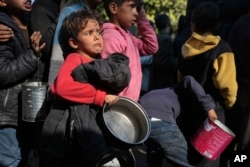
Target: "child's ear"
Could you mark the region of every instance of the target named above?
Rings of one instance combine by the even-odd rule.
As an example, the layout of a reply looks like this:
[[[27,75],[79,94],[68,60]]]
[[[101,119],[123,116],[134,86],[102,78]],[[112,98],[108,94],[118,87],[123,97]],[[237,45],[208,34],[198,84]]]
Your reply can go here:
[[[0,7],[4,7],[8,5],[7,4],[6,5],[5,0],[0,0]]]
[[[112,1],[109,5],[109,7],[110,13],[115,14],[117,13],[117,4],[113,2]]]
[[[78,48],[78,44],[76,42],[73,38],[69,38],[68,42],[71,48],[76,49]]]

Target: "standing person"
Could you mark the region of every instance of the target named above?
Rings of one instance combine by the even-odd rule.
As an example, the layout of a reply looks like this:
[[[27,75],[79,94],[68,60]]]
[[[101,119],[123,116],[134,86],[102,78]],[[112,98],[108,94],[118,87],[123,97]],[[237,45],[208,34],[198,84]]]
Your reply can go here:
[[[159,32],[157,35],[158,45],[159,43],[159,48],[157,52],[153,57],[152,70],[151,85],[151,89],[157,89],[169,87],[174,85],[177,81],[177,69],[178,59],[174,57],[173,47],[172,36],[171,38],[172,30],[171,23],[169,17],[165,14],[160,14],[155,16],[155,24]]]
[[[22,100],[19,98],[21,97],[22,83],[26,82],[33,79],[38,67],[38,63],[40,56],[40,51],[45,47],[45,43],[40,45],[41,36],[40,32],[34,32],[29,38],[29,34],[27,26],[27,15],[32,9],[31,2],[26,0],[1,0],[0,17],[0,23],[12,29],[13,33],[12,39],[1,43],[0,48],[0,87],[1,85],[0,96],[1,105],[0,114],[0,166],[11,166],[16,167],[25,166],[29,151],[26,149],[30,142],[28,132],[31,124],[27,124],[21,120],[22,115],[21,104]]]
[[[45,48],[43,49],[41,54],[43,55],[41,61],[40,70],[39,68],[41,76],[40,77],[43,82],[48,82],[48,72],[49,68],[52,49],[52,45],[54,34],[56,27],[60,10],[64,7],[70,4],[71,0],[36,0],[38,1],[33,1],[31,14],[30,15],[30,31],[40,31],[43,36],[42,37],[41,42],[45,42],[46,44]],[[0,24],[0,41],[4,42],[10,40],[13,36],[13,32],[10,27],[8,27],[2,24]],[[0,5],[1,7],[1,2]]]
[[[179,71],[182,76],[189,75],[193,76],[203,87],[207,93],[211,95],[216,104],[215,111],[217,112],[219,120],[223,123],[225,123],[225,115],[234,105],[236,101],[237,89],[238,88],[236,80],[236,71],[233,52],[228,44],[218,36],[213,35],[214,30],[215,30],[219,20],[219,9],[216,3],[212,2],[202,2],[194,9],[191,17],[192,33],[191,37],[186,41],[182,47],[182,56],[179,63]],[[185,137],[190,138],[198,128],[204,120],[204,116],[198,114],[195,118],[187,115],[183,118],[190,122],[188,127],[183,123],[183,130]],[[214,161],[207,160],[201,157],[199,158],[195,158],[195,151],[189,154],[190,155],[191,163],[198,166],[209,166],[214,167],[219,166],[220,158]],[[193,106],[187,103],[184,109],[190,112],[200,110],[198,106]]]
[[[236,68],[237,76],[237,82],[239,87],[237,97],[237,110],[234,115],[233,113],[230,122],[235,129],[237,140],[237,150],[242,151],[250,151],[250,133],[249,135],[250,129],[250,91],[250,68],[249,66],[250,62],[250,58],[248,53],[250,53],[249,43],[250,35],[249,37],[250,31],[250,10],[248,13],[240,17],[235,23],[230,32],[228,41],[235,55]],[[247,6],[250,7],[250,4]]]
[[[150,90],[150,85],[151,75],[151,71],[153,59],[153,55],[145,55],[147,56],[142,56],[140,57],[142,72],[142,80],[141,89],[140,96],[144,94]]]
[[[67,121],[71,124],[64,126],[65,136],[68,140],[64,143],[65,138],[54,135],[50,136],[45,136],[44,140],[46,145],[46,139],[50,138],[48,144],[44,148],[45,153],[41,155],[40,164],[42,166],[60,167],[77,166],[95,167],[99,165],[115,165],[111,163],[119,164],[117,158],[119,159],[119,153],[114,154],[112,148],[108,146],[96,121],[97,115],[105,103],[111,105],[118,101],[119,97],[114,93],[110,93],[103,88],[103,84],[98,86],[94,82],[100,83],[103,75],[108,78],[113,78],[114,82],[124,83],[128,83],[127,76],[131,73],[125,73],[129,71],[128,62],[124,67],[120,63],[121,70],[117,69],[110,70],[103,64],[96,65],[94,69],[94,64],[101,60],[100,53],[103,47],[103,40],[101,34],[101,26],[102,24],[100,16],[86,9],[82,9],[72,13],[64,19],[61,32],[63,35],[64,46],[70,51],[60,69],[57,77],[50,89],[53,97],[53,104],[52,109],[45,122],[44,130],[44,134],[48,132],[55,127],[48,125],[48,120],[56,121],[53,117],[59,109],[65,108],[65,110],[60,112],[70,115]],[[91,71],[87,70],[80,70],[83,74],[72,72],[79,66],[80,69],[92,66]],[[75,78],[84,78],[80,76],[89,76],[80,82]],[[96,73],[100,74],[98,78],[90,80]],[[114,62],[120,61],[122,57],[118,57]],[[121,75],[114,75],[118,71],[120,71]],[[114,161],[110,161],[113,157],[117,157]],[[107,64],[112,62],[111,58]],[[53,143],[54,138],[58,139]],[[127,84],[120,89],[122,90]],[[114,85],[111,89],[115,89]],[[58,130],[56,126],[54,130]],[[94,70],[94,73],[90,73]],[[62,126],[62,124],[57,126]]]
[[[141,89],[142,75],[140,57],[140,55],[150,55],[155,53],[158,49],[158,45],[156,35],[154,30],[146,16],[145,12],[141,3],[135,0],[127,1],[129,0],[105,0],[104,3],[105,10],[109,18],[108,22],[104,23],[102,30],[102,34],[105,44],[103,50],[101,54],[103,58],[107,57],[111,54],[116,52],[125,54],[129,57],[130,61],[129,66],[131,70],[131,79],[129,85],[118,95],[123,96],[130,98],[135,101],[138,101]],[[130,33],[128,29],[137,23],[138,32],[140,36],[140,38],[135,37],[134,35]]]
[[[40,71],[43,72],[42,75],[42,81],[44,82],[48,82],[48,74],[51,56],[52,50],[52,45],[55,31],[60,11],[63,6],[69,0],[35,0],[33,4],[32,5],[32,9],[30,19],[30,25],[31,31],[40,31],[43,36],[42,37],[41,42],[45,42],[46,44],[45,48],[43,49],[41,54],[43,55],[42,59],[40,60],[44,63],[40,66]]]
[[[178,20],[177,31],[173,40],[173,47],[174,53],[174,57],[179,58],[181,55],[181,48],[184,43],[188,38],[190,36],[189,32],[190,26],[190,22],[187,18],[187,16],[183,15],[181,15]]]
[[[151,130],[149,138],[147,142],[147,152],[149,167],[160,167],[164,158],[171,164],[175,166],[191,167],[188,161],[187,156],[188,149],[187,147],[187,143],[184,137],[177,124],[177,120],[182,110],[182,101],[189,101],[193,98],[197,105],[201,105],[206,114],[204,112],[204,116],[208,116],[209,119],[213,120],[217,120],[217,115],[214,110],[215,105],[212,99],[209,95],[204,92],[204,90],[198,82],[191,76],[184,76],[180,82],[172,87],[161,89],[153,90],[147,93],[140,98],[139,102],[148,114],[151,119]],[[159,153],[161,150],[162,154]]]
[[[30,14],[30,30],[33,31],[40,31],[42,35],[41,42],[45,42],[47,44],[46,45],[41,52],[42,56],[41,60],[41,64],[39,66],[40,77],[42,82],[47,83],[48,81],[48,74],[49,68],[52,49],[52,45],[54,34],[56,27],[58,18],[60,11],[61,6],[65,3],[64,0],[34,0],[32,6],[32,10]],[[35,139],[33,144],[32,142],[32,151],[37,151],[39,147],[41,136],[43,121],[40,121],[35,123],[31,132],[34,139]],[[33,156],[29,157],[30,161],[32,161],[32,159],[36,159],[38,155],[34,152]]]
[[[65,17],[69,15],[73,12],[82,9],[95,9],[98,5],[102,3],[102,0],[69,0],[64,6],[61,11],[59,16],[55,32],[52,47],[52,53],[50,63],[48,79],[48,83],[50,84],[55,81],[53,80],[55,79],[62,64],[64,60],[64,55],[68,54],[67,53],[63,53],[64,51],[62,47],[60,45],[60,36],[59,36],[62,23]]]

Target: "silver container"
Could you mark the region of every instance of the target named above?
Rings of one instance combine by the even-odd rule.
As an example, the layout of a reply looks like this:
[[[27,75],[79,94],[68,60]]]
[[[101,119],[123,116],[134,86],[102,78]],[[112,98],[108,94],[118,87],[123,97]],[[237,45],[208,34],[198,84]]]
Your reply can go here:
[[[147,114],[144,110],[141,105],[128,98],[120,97],[119,101],[115,104],[111,106],[107,104],[104,105],[102,115],[102,123],[101,128],[104,129],[104,134],[108,138],[108,142],[115,147],[120,148],[129,148],[135,145],[141,144],[148,139],[150,133],[151,127],[149,118]]]
[[[46,111],[47,93],[48,87],[47,83],[39,82],[27,82],[22,85],[22,120],[28,122],[35,122],[44,121],[46,117]]]

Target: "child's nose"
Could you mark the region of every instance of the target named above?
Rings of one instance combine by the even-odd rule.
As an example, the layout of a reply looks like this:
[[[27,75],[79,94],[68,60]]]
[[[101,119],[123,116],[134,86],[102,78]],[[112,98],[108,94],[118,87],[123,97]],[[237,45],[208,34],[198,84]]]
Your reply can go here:
[[[100,33],[96,33],[95,35],[95,39],[98,40],[101,38],[101,34]]]

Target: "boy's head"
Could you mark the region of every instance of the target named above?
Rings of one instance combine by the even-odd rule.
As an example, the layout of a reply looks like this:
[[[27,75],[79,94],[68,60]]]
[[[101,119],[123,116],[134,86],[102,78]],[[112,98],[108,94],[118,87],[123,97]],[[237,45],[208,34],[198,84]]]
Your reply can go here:
[[[155,20],[155,24],[158,30],[160,31],[166,29],[166,28],[171,26],[169,17],[165,14],[158,14],[160,15],[156,15]]]
[[[135,24],[137,19],[138,13],[142,4],[142,0],[104,0],[104,7],[107,14],[111,22],[122,28],[129,28]]]
[[[208,33],[213,33],[217,26],[220,18],[220,13],[218,5],[216,3],[209,1],[205,1],[207,2],[203,2],[196,6],[192,13],[191,20],[193,28],[194,31],[200,34],[210,32]]]
[[[29,12],[33,9],[32,8],[31,0],[0,0],[0,10],[12,15],[18,15],[20,11],[25,12]]]
[[[85,10],[84,9],[72,13],[64,19],[61,30],[60,35],[61,39],[60,40],[64,54],[66,54],[66,55],[71,52],[77,52],[91,57],[95,57],[101,52],[103,45],[103,40],[100,33],[102,24],[102,20],[99,14],[98,15],[95,11]]]

